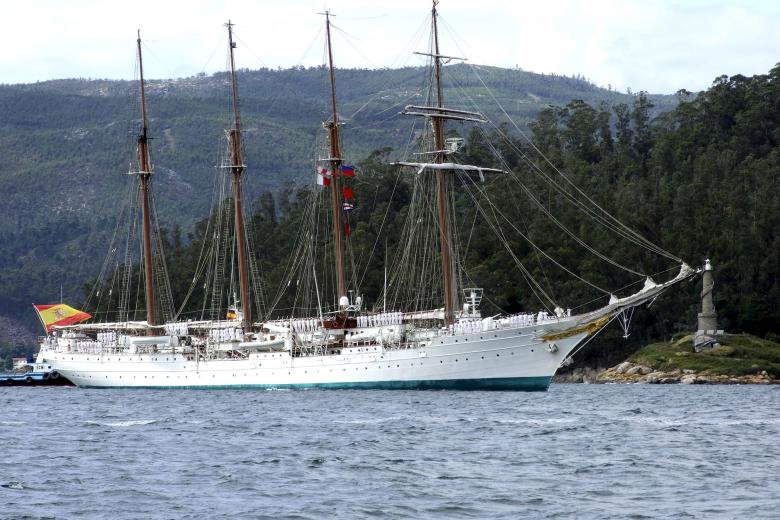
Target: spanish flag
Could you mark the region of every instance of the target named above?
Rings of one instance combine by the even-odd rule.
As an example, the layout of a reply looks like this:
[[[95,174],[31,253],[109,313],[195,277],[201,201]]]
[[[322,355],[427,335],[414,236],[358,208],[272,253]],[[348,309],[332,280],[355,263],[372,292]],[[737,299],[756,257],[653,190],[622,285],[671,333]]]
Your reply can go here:
[[[76,324],[92,318],[90,314],[73,308],[64,304],[45,304],[43,305],[33,305],[46,331],[50,332],[54,326],[64,326]]]

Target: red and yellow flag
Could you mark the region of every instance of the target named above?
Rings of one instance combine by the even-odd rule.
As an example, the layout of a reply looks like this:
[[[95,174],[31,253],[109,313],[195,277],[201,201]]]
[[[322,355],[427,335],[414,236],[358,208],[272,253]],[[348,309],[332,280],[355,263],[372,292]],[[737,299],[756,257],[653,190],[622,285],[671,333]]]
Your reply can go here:
[[[36,311],[47,332],[50,332],[54,326],[64,326],[76,324],[92,318],[90,314],[73,308],[64,304],[46,304],[42,305],[33,305]]]

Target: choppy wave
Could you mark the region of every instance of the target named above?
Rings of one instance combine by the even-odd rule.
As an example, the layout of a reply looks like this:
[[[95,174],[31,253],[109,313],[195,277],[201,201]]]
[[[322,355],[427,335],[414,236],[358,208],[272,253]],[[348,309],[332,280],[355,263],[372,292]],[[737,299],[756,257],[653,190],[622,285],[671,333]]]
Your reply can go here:
[[[120,428],[136,426],[144,426],[158,423],[159,421],[155,419],[137,419],[133,420],[113,421],[84,421],[84,424],[88,425],[112,427]]]
[[[42,389],[28,415],[0,420],[0,439],[6,448],[0,462],[0,517],[17,518],[305,518],[621,518],[773,518],[780,489],[777,478],[780,456],[780,393],[771,387],[703,387],[693,394],[684,388],[629,385],[554,385],[546,395],[505,392],[310,391],[121,391]],[[30,406],[29,389],[15,387],[4,390],[5,405],[18,412]]]
[[[405,416],[391,416],[387,417],[380,417],[360,419],[344,420],[336,420],[335,422],[339,424],[364,425],[371,424],[379,424],[389,422],[397,422],[408,418]]]

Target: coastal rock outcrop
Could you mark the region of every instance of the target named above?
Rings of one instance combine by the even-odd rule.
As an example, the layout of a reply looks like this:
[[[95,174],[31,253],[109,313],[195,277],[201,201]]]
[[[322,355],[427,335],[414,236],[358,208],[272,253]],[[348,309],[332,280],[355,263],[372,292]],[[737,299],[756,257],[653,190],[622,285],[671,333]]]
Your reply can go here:
[[[780,380],[772,379],[765,370],[757,374],[741,375],[741,376],[717,374],[707,371],[698,372],[688,369],[683,370],[677,369],[670,371],[662,371],[643,365],[626,361],[600,372],[596,375],[595,382],[600,383],[630,383],[655,384],[780,384]]]
[[[577,368],[573,370],[556,374],[554,377],[554,382],[559,383],[597,383],[597,378],[601,370],[587,367],[583,368]]]

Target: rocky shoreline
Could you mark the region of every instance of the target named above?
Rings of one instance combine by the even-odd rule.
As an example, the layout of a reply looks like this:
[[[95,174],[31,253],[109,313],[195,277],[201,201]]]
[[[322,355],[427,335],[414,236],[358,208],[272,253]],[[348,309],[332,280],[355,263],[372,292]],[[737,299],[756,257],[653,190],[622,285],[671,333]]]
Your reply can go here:
[[[780,380],[771,378],[766,371],[756,374],[736,376],[732,375],[715,374],[708,371],[697,372],[693,370],[685,370],[659,371],[653,368],[643,365],[626,361],[613,367],[605,369],[579,368],[555,376],[554,383],[580,383],[603,384],[617,383],[658,384],[780,384]]]

